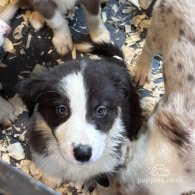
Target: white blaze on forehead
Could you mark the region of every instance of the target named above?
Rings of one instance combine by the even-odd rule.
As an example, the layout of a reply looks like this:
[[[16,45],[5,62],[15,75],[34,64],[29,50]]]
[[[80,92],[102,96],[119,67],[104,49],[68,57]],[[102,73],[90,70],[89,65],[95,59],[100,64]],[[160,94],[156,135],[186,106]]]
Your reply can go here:
[[[105,145],[106,134],[96,129],[95,124],[91,124],[86,120],[87,106],[87,92],[85,86],[83,77],[82,72],[78,73],[73,73],[68,75],[64,77],[61,81],[60,87],[64,90],[62,93],[66,93],[66,95],[69,100],[69,105],[71,114],[68,120],[58,126],[55,131],[58,140],[60,145],[60,148],[65,158],[71,162],[71,163],[75,162],[73,151],[74,147],[81,144],[90,146],[92,149],[92,155],[90,161],[95,161],[101,156],[104,149]]]
[[[86,115],[86,103],[87,99],[86,94],[86,90],[84,85],[83,76],[81,73],[74,73],[72,74],[71,74],[62,79],[62,87],[63,87],[70,102],[71,113],[72,113],[75,115],[80,116],[78,117],[84,119]]]

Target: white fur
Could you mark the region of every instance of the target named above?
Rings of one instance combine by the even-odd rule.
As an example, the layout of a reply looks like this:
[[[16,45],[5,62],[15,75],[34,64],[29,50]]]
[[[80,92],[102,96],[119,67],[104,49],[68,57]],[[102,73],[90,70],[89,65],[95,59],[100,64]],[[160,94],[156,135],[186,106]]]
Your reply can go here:
[[[10,29],[9,25],[4,22],[4,21],[0,19],[0,45],[1,47],[4,43],[5,37],[4,36],[9,33]]]
[[[4,36],[1,32],[0,34],[0,46],[2,46],[4,42]]]
[[[127,169],[121,172],[121,181],[125,183],[126,188],[124,194],[135,194],[141,189],[145,190],[147,193],[149,190],[149,194],[160,195],[165,195],[163,194],[172,195],[176,195],[180,194],[184,192],[188,192],[194,188],[194,178],[189,175],[184,171],[185,167],[185,163],[181,161],[181,159],[178,155],[177,149],[164,137],[162,135],[158,127],[153,121],[154,120],[154,116],[150,119],[149,132],[140,136],[139,140],[135,144],[135,148],[132,160],[128,164]],[[156,167],[157,168],[161,166],[163,171],[156,174],[154,172]],[[132,151],[128,154],[132,156]]]
[[[92,156],[89,163],[97,160],[101,156],[103,151],[105,148],[105,144],[106,134],[96,130],[94,125],[86,121],[86,106],[87,102],[86,91],[81,73],[75,73],[65,77],[62,81],[62,85],[67,94],[68,98],[70,101],[71,117],[63,124],[59,126],[56,130],[56,136],[58,139],[61,146],[61,152],[64,156],[69,162],[74,164],[78,164],[73,155],[73,144],[76,146],[81,144],[84,145],[89,145],[92,149]]]
[[[6,126],[8,126],[12,124],[12,123],[15,119],[14,109],[13,108],[11,104],[0,96],[0,124],[2,124]]]
[[[56,9],[54,16],[49,20],[46,20],[47,23],[53,30],[54,35],[52,41],[54,45],[54,46],[59,54],[64,55],[70,51],[71,51],[73,46],[72,39],[69,27],[67,22],[64,18],[62,14],[59,10]]]
[[[90,36],[93,42],[97,43],[100,42],[108,42],[109,44],[111,37],[110,39],[110,34],[106,27],[105,26],[101,18],[101,13],[100,11],[98,15],[93,15],[89,14],[87,10],[84,7],[85,13],[86,18],[85,16],[87,22],[87,26],[89,31]]]
[[[118,142],[117,139],[122,139],[121,132],[123,132],[122,123],[119,115],[119,117],[115,120],[115,122],[110,132],[111,133],[106,136],[106,142],[105,140],[106,149],[105,147],[102,155],[101,155],[99,159],[94,162],[90,162],[82,165],[77,164],[68,162],[66,159],[64,159],[61,153],[58,148],[58,146],[55,140],[54,139],[48,144],[49,150],[50,150],[52,154],[48,156],[44,157],[32,151],[32,155],[34,160],[36,164],[46,175],[60,179],[64,180],[74,181],[82,184],[85,181],[89,179],[95,175],[100,173],[101,172],[108,172],[113,171],[114,167],[120,164],[120,163],[116,157],[114,146],[117,146]],[[113,142],[113,138],[115,138],[114,140]]]

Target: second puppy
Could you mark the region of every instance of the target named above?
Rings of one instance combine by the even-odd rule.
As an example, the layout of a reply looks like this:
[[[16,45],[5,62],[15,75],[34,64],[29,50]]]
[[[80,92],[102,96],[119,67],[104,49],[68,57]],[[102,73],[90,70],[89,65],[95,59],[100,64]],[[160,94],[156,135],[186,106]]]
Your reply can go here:
[[[64,55],[73,49],[73,45],[72,38],[70,30],[68,25],[68,21],[65,18],[64,14],[67,14],[69,10],[73,9],[78,1],[82,7],[84,11],[88,30],[91,38],[93,42],[110,42],[110,34],[103,22],[101,18],[101,3],[104,3],[108,0],[50,0],[20,0],[15,3],[10,3],[8,7],[3,11],[5,16],[10,12],[10,7],[13,7],[13,13],[21,6],[28,6],[29,3],[34,10],[34,11],[30,20],[31,24],[36,30],[40,30],[46,20],[47,25],[53,30],[53,36],[52,41],[55,48],[59,54]]]

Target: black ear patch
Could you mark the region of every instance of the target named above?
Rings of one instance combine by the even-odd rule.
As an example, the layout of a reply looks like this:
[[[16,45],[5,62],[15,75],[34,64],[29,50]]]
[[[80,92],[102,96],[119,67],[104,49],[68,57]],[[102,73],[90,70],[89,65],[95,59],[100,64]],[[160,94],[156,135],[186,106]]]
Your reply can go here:
[[[49,91],[54,91],[54,88],[55,86],[53,81],[52,84],[50,80],[50,82],[43,79],[38,78],[34,77],[34,78],[27,79],[20,82],[19,84],[18,91],[22,99],[26,105],[29,111],[29,115],[31,116],[35,107],[35,105],[39,102],[37,102],[41,95],[42,95]]]
[[[122,101],[121,105],[122,109],[122,113],[125,126],[126,124],[127,133],[127,137],[131,140],[135,139],[140,128],[141,128],[142,122],[142,112],[139,101],[139,97],[136,91],[136,89],[133,85],[131,79],[131,78],[127,70],[123,70],[127,68],[125,68],[122,70],[123,67],[121,67],[121,72],[119,68],[113,72],[113,79],[112,79],[117,89],[118,93],[120,93]]]

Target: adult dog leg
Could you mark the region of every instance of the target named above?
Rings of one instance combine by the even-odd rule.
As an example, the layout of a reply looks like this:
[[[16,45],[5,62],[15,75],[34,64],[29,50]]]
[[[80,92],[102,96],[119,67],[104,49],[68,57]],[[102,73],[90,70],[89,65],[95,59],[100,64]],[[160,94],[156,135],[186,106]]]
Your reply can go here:
[[[151,63],[154,56],[156,54],[161,53],[159,52],[163,49],[161,47],[159,34],[160,30],[157,22],[153,19],[151,23],[150,27],[147,34],[145,43],[143,47],[141,55],[140,55],[134,71],[134,81],[137,85],[142,86],[146,83],[144,82],[150,81],[152,64]]]
[[[51,19],[47,19],[46,21],[47,23],[53,30],[54,35],[52,41],[54,45],[54,46],[59,54],[64,55],[71,51],[73,47],[73,44],[71,35],[69,27],[67,22],[63,17],[62,13],[57,9],[56,8],[54,15]]]

